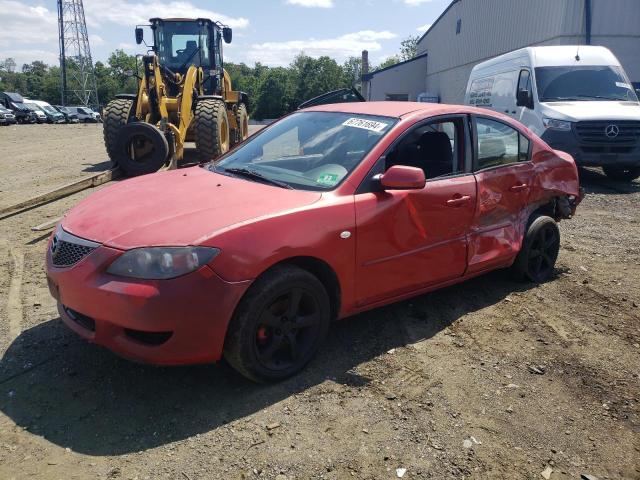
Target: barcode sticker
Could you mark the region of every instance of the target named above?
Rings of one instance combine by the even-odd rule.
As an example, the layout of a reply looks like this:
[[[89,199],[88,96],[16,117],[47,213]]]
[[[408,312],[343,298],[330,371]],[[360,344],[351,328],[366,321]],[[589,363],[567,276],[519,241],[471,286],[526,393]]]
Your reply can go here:
[[[387,123],[359,118],[350,118],[341,125],[358,128],[380,133],[389,125]]]

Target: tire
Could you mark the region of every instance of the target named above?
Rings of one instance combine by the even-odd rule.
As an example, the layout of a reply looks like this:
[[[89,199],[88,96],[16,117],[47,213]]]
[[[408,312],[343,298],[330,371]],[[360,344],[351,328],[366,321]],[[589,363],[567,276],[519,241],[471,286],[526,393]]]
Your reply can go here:
[[[553,218],[546,216],[536,216],[530,224],[525,235],[521,249],[517,256],[512,268],[512,273],[515,278],[520,281],[530,281],[536,283],[542,283],[549,279],[553,273],[559,250],[560,244],[560,232],[556,222]]]
[[[228,151],[230,146],[230,132],[225,103],[221,100],[209,99],[199,100],[196,106],[194,121],[195,141],[197,154],[201,162],[208,162],[220,156]]]
[[[120,128],[127,124],[133,104],[133,100],[123,99],[117,99],[108,103],[105,109],[105,120],[103,126],[103,134],[105,146],[109,157],[116,164],[116,152],[118,144],[118,137]]]
[[[313,275],[305,270],[292,266],[277,266],[258,278],[242,298],[228,327],[224,348],[224,358],[233,368],[248,379],[258,382],[273,382],[285,379],[297,373],[312,359],[325,337],[330,323],[331,313],[329,297],[322,283]],[[305,323],[300,323],[303,318]]]
[[[118,130],[118,138],[114,156],[115,162],[122,170],[126,176],[136,176],[156,172],[165,164],[169,155],[169,146],[165,135],[153,125],[143,122],[134,122],[125,125]]]
[[[236,112],[235,117],[236,122],[239,127],[234,133],[234,144],[242,142],[248,138],[248,114],[247,109],[245,104],[241,104],[238,108]]]
[[[640,167],[603,167],[603,170],[607,177],[613,180],[624,182],[630,182],[640,177]]]

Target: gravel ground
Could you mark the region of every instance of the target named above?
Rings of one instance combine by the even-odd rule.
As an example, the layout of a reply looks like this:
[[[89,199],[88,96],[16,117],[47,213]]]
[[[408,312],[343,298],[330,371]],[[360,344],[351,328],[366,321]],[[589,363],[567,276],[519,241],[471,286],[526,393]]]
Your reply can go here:
[[[588,194],[574,219],[561,222],[562,247],[553,281],[539,286],[511,282],[506,272],[496,272],[460,285],[375,310],[334,324],[322,352],[301,375],[271,387],[249,384],[224,365],[160,369],[131,363],[79,339],[62,325],[47,290],[43,262],[47,232],[31,232],[30,227],[59,216],[88,194],[90,190],[0,221],[0,479],[195,479],[276,478],[378,479],[401,478],[450,478],[567,479],[589,474],[601,479],[640,478],[640,212],[640,183],[624,185],[611,182],[597,171],[584,171],[583,182]],[[108,166],[98,125],[0,127],[0,208]]]

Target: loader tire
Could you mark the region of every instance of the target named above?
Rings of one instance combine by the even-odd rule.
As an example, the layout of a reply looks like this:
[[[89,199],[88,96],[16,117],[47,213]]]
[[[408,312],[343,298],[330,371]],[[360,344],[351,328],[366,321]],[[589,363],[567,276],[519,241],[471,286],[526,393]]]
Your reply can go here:
[[[234,143],[241,143],[248,138],[248,114],[246,106],[242,103],[238,108],[235,117],[238,128],[235,133],[234,138]]]
[[[127,124],[134,101],[127,99],[117,99],[108,103],[104,110],[104,114],[103,133],[105,146],[109,157],[115,165],[117,162],[117,155],[119,132],[122,127]]]
[[[118,143],[116,157],[116,163],[126,176],[132,177],[156,172],[166,164],[169,157],[170,151],[167,139],[163,133],[153,125],[143,122],[132,122],[122,127],[118,135]]]
[[[230,146],[230,131],[225,104],[222,100],[209,99],[199,100],[196,106],[194,121],[195,121],[195,141],[197,154],[201,162],[207,162],[215,159],[228,151]]]

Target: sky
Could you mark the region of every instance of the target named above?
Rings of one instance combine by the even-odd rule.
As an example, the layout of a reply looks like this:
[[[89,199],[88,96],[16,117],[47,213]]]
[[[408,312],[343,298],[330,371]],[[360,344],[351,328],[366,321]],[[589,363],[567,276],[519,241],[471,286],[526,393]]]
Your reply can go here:
[[[374,65],[399,52],[400,42],[411,35],[421,35],[445,9],[451,0],[174,0],[83,0],[92,56],[94,61],[105,61],[116,48],[131,54],[146,52],[134,42],[134,28],[136,24],[146,24],[149,17],[203,17],[221,21],[233,28],[233,42],[224,47],[225,61],[253,65],[256,61],[271,66],[286,66],[302,51],[314,57],[328,55],[341,63],[350,56],[360,56],[362,49],[369,50],[370,62]],[[58,64],[58,44],[56,0],[0,0],[0,59],[14,58],[18,66],[38,59],[52,65]],[[150,38],[149,31],[145,31],[146,38]]]

